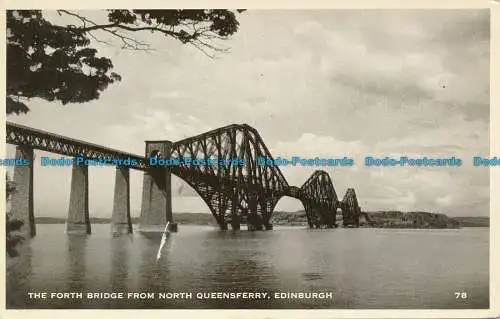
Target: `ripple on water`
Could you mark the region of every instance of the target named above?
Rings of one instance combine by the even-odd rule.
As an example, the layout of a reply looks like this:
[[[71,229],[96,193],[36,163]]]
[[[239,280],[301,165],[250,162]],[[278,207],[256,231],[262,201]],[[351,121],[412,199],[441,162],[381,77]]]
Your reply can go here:
[[[230,308],[310,308],[314,307],[364,309],[424,309],[489,308],[489,229],[462,229],[451,232],[446,230],[441,231],[413,230],[409,233],[380,229],[338,229],[326,231],[308,231],[300,228],[285,231],[259,232],[222,232],[210,227],[185,225],[169,239],[166,250],[160,261],[155,261],[161,237],[149,238],[137,233],[130,236],[111,237],[109,225],[93,225],[93,235],[85,237],[64,235],[64,225],[38,225],[37,235],[22,251],[20,257],[8,265],[7,296],[8,308],[102,308],[109,307],[130,308],[214,308],[226,306]],[[243,303],[209,302],[205,300],[179,300],[167,303],[163,301],[135,303],[126,300],[113,305],[103,302],[90,302],[83,300],[77,305],[63,301],[50,303],[45,300],[25,300],[28,291],[77,291],[86,291],[194,291],[282,291],[297,292],[334,291],[335,298],[321,301],[273,300],[268,304],[253,300]],[[452,296],[455,289],[466,289],[470,298],[459,302]]]
[[[324,277],[324,275],[320,273],[310,272],[306,272],[302,273],[302,278],[307,281],[311,281],[323,279]]]

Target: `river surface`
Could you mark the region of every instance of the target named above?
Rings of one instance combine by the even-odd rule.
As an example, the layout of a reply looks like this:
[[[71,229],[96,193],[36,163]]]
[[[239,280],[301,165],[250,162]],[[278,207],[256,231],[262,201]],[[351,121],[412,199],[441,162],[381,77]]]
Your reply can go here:
[[[101,224],[92,226],[93,235],[88,236],[64,234],[64,225],[37,225],[37,236],[21,248],[21,256],[7,262],[7,308],[282,308],[419,309],[489,308],[489,228],[448,229],[444,230],[372,229],[368,228],[311,230],[300,227],[277,227],[272,231],[259,232],[237,231],[221,231],[210,226],[179,225],[179,232],[170,236],[158,261],[159,236],[147,237],[139,233],[114,237],[110,232],[110,226]],[[125,292],[153,292],[155,298],[87,299],[88,292]],[[196,296],[201,292],[255,292],[266,293],[272,298],[232,299]],[[334,296],[309,299],[276,299],[274,292],[328,292]],[[49,298],[52,292],[81,292],[84,297],[67,299]],[[192,292],[192,298],[159,299],[159,293]],[[28,293],[48,293],[47,298],[29,298]],[[456,298],[455,292],[466,293],[463,297]]]

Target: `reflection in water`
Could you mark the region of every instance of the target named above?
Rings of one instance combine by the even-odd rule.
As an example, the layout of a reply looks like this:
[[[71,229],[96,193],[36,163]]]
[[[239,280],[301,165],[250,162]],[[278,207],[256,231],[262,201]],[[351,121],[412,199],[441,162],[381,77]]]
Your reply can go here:
[[[85,288],[86,266],[86,262],[87,250],[86,248],[88,239],[88,235],[72,234],[68,235],[67,248],[68,253],[67,268],[66,278],[68,278],[68,291],[83,291]]]
[[[219,276],[208,281],[212,285],[205,287],[211,291],[218,289],[230,289],[236,287],[246,289],[250,288],[255,290],[263,285],[271,289],[271,285],[276,282],[273,272],[273,267],[259,251],[256,247],[263,244],[261,238],[252,238],[253,233],[241,232],[242,231],[228,232],[214,232],[208,233],[203,244],[206,248],[207,254],[203,267],[210,270],[207,273],[208,279],[212,276]],[[218,249],[213,249],[213,242],[221,242],[222,240],[228,244]]]
[[[110,276],[111,287],[113,292],[123,292],[127,291],[127,279],[129,276],[129,244],[134,238],[129,234],[120,234],[118,235],[114,235],[110,238],[111,242],[111,248],[112,252]]]
[[[66,275],[68,287],[65,291],[69,292],[84,292],[86,287],[86,273],[87,251],[88,234],[67,234],[68,238],[67,245],[67,253],[68,257],[67,264]],[[77,307],[82,305],[82,299],[75,298],[77,299],[71,299],[72,306]],[[65,300],[61,300],[62,303]]]
[[[413,309],[418,308],[448,309],[453,308],[487,308],[489,296],[488,229],[432,230],[352,229],[312,230],[289,228],[277,228],[270,232],[224,231],[204,226],[183,226],[181,231],[170,236],[159,262],[156,258],[161,236],[145,236],[139,233],[114,237],[110,234],[108,225],[95,225],[92,236],[64,235],[64,225],[39,225],[39,233],[21,252],[21,257],[9,261],[7,277],[7,304],[9,308],[277,308],[354,308],[358,309],[391,308]],[[89,292],[231,292],[332,292],[335,299],[313,300],[272,299],[266,300],[177,299],[161,300],[136,299],[132,300],[26,300],[26,293],[35,291]],[[466,287],[470,298],[458,303],[449,292]]]
[[[263,239],[254,235],[255,233],[244,231],[227,231],[223,232],[207,232],[201,243],[201,269],[205,269],[203,280],[199,280],[199,287],[196,292],[261,292],[276,291],[278,286],[278,280],[274,273],[273,266],[266,257],[256,247],[264,245]],[[261,307],[271,303],[271,300],[240,300],[229,303],[225,300],[203,300],[198,300],[198,305],[213,308],[254,308],[256,303]],[[225,245],[217,247],[220,242],[224,241]]]
[[[156,257],[160,245],[162,233],[145,234],[141,233],[140,235],[145,244],[141,246],[141,258],[139,272],[141,279],[140,287],[150,287],[155,292],[161,292],[167,287],[169,287],[169,279],[170,251],[171,243],[174,239],[172,235],[165,245],[162,256],[158,261]]]

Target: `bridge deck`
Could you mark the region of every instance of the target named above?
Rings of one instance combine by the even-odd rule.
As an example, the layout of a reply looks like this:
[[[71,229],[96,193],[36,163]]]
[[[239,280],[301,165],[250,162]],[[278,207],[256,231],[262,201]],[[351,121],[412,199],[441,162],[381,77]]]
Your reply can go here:
[[[129,158],[137,161],[137,165],[129,166],[134,169],[145,170],[147,167],[145,157],[129,153],[80,140],[25,126],[10,122],[6,122],[6,142],[10,144],[19,145],[25,145],[32,148],[58,154],[75,157],[76,156],[82,156],[86,158],[96,160],[108,158],[125,160]]]

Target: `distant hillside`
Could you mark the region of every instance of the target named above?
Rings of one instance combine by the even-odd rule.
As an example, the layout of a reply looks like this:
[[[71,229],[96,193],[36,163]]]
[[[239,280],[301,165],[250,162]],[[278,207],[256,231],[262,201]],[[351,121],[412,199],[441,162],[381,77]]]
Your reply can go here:
[[[443,214],[424,212],[412,212],[390,211],[379,211],[377,212],[366,212],[367,217],[366,222],[374,227],[383,228],[459,228],[460,226],[459,222]]]
[[[460,226],[459,222],[442,214],[423,212],[411,212],[389,211],[380,211],[376,212],[365,212],[360,219],[360,226],[382,228],[459,228]],[[307,219],[305,211],[289,212],[278,212],[278,211],[273,214],[272,223],[278,225],[307,225]],[[337,224],[341,225],[341,220],[337,219]]]
[[[202,213],[173,213],[174,220],[179,223],[184,224],[188,224],[209,225],[215,225],[217,224],[215,219],[212,214]]]
[[[453,219],[457,220],[463,228],[464,227],[488,227],[490,226],[490,222],[489,217],[454,217]]]
[[[173,216],[175,221],[182,224],[190,224],[207,225],[216,224],[215,220],[211,214],[201,213],[174,213]],[[66,218],[50,217],[36,217],[36,223],[41,224],[63,224],[66,222]],[[111,222],[110,218],[90,218],[91,224],[107,224]],[[131,222],[135,224],[139,222],[139,217],[134,217]]]
[[[66,220],[66,218],[51,217],[36,217],[35,220],[37,224],[65,224]],[[105,224],[110,223],[110,219],[108,218],[90,218],[91,223],[94,224]]]
[[[307,219],[305,211],[289,212],[281,211],[278,211],[274,212],[271,218],[271,223],[275,225],[281,225],[298,226],[307,225]]]
[[[489,217],[459,217],[451,218],[443,214],[423,212],[377,211],[379,212],[364,212],[360,220],[360,226],[365,227],[388,228],[448,228],[471,227],[489,227]],[[305,211],[290,212],[276,211],[272,216],[271,223],[275,225],[300,226],[307,226],[307,219]],[[173,213],[174,219],[177,223],[185,224],[212,225],[216,225],[216,221],[211,214],[203,213]],[[65,218],[45,217],[37,217],[35,221],[39,224],[65,224]],[[110,218],[91,218],[91,224],[103,224],[110,223]],[[135,224],[139,222],[139,217],[134,217],[131,222]],[[341,220],[337,219],[337,224],[341,224]]]

